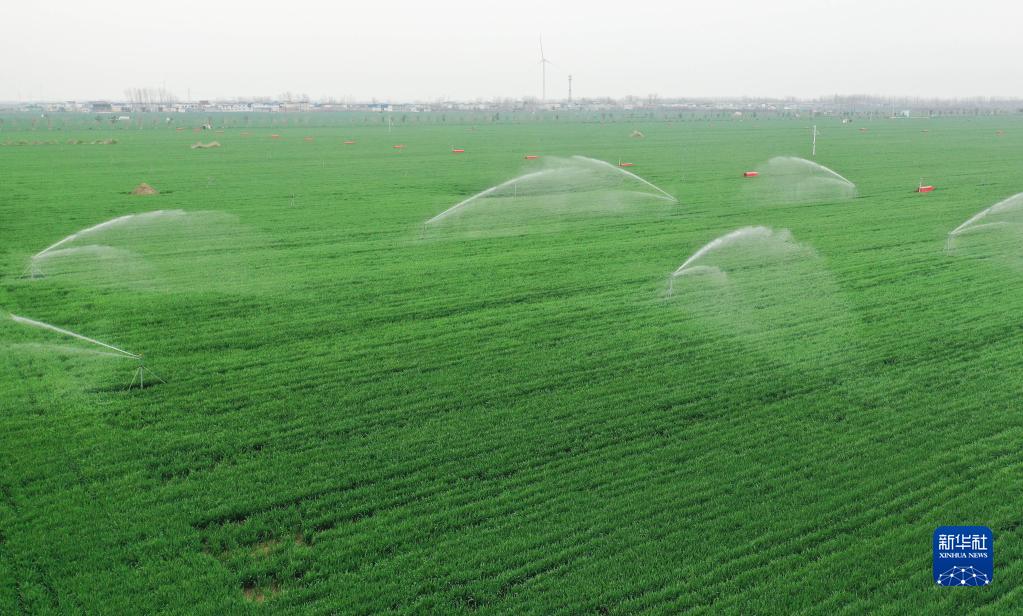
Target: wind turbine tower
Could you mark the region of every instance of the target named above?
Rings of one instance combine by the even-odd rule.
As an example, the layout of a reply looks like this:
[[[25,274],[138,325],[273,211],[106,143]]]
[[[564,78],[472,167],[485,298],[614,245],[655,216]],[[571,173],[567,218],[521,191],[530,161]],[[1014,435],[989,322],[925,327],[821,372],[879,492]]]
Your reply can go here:
[[[572,101],[572,75],[568,75],[568,102],[571,103]]]
[[[546,100],[546,66],[551,63],[545,56],[542,41],[542,34],[539,39],[541,72],[542,82],[542,95],[541,100]]]

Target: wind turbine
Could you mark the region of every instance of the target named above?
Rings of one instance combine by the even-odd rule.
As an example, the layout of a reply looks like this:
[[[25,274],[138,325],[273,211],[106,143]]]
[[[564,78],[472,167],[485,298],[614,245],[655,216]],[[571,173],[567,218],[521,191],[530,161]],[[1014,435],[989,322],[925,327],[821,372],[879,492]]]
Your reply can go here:
[[[545,56],[542,41],[542,34],[539,38],[541,71],[542,77],[542,95],[541,100],[546,100],[546,66],[549,64],[553,64]]]

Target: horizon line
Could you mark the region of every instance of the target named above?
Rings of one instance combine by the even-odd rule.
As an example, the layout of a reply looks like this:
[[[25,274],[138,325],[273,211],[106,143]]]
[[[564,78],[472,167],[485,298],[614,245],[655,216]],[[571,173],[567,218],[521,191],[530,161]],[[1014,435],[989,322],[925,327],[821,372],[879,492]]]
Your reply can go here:
[[[499,96],[466,98],[448,97],[421,98],[329,96],[311,97],[303,94],[296,98],[260,95],[239,95],[184,99],[173,96],[161,99],[151,98],[145,102],[123,98],[82,97],[42,98],[0,98],[0,104],[26,104],[87,103],[101,102],[110,103],[148,105],[159,104],[196,104],[204,102],[242,102],[370,105],[468,103],[502,103],[513,102],[539,104],[612,102],[617,103],[638,103],[647,104],[687,102],[781,102],[810,103],[845,102],[856,100],[867,102],[923,102],[946,103],[971,102],[1023,102],[1023,96],[987,95],[933,96],[896,94],[889,95],[853,93],[849,94],[835,93],[815,96],[735,95],[695,95],[691,96],[631,95],[612,96],[606,95],[554,98],[543,99],[534,95],[518,96]]]

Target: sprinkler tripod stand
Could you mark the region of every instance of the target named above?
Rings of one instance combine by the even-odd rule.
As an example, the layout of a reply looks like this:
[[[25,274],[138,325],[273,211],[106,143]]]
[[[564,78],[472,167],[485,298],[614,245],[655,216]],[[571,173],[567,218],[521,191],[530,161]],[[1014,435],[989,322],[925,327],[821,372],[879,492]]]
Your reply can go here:
[[[165,384],[167,383],[160,377],[144,366],[143,355],[137,356],[139,363],[133,375],[133,377],[126,390],[131,390],[135,385],[137,380],[139,390],[144,389],[144,380],[147,373],[152,377]]]

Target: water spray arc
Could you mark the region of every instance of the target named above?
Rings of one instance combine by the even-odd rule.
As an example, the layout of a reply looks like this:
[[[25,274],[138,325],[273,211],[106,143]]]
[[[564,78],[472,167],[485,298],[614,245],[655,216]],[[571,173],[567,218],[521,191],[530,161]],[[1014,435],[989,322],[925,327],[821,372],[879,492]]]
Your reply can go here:
[[[832,169],[818,163],[796,157],[776,157],[767,162],[770,164],[780,164],[784,163],[795,164],[801,164],[806,166],[811,169],[822,173],[833,178],[850,185],[855,186],[854,183]]]
[[[1006,221],[987,222],[983,224],[976,224],[991,215],[1014,210],[1023,209],[1023,193],[1017,193],[979,212],[948,233],[946,244],[946,251],[950,251],[953,246],[954,239],[963,233],[1010,224]]]
[[[487,189],[468,198],[443,211],[425,222],[426,225],[439,221],[477,200],[485,197],[507,187],[515,187],[518,182],[547,175],[555,170],[548,169],[522,175]]]
[[[156,210],[148,212],[124,215],[86,228],[71,234],[52,244],[30,257],[29,263],[25,271],[24,277],[36,278],[44,276],[38,264],[47,257],[52,255],[61,247],[79,238],[134,221],[145,221],[165,217],[179,217],[187,215],[184,210]]]
[[[643,190],[636,191],[644,196],[674,203],[679,203],[675,197],[648,181],[626,170],[601,160],[576,155],[566,159],[550,159],[555,166],[521,175],[486,189],[459,202],[424,222],[424,228],[441,221],[477,202],[489,197],[513,198],[517,197],[558,194],[573,194],[590,191],[605,190],[620,190],[626,181],[637,183]]]
[[[160,381],[166,383],[163,379],[144,366],[144,360],[143,355],[130,352],[110,344],[46,323],[11,313],[9,316],[12,321],[24,325],[57,333],[90,343],[110,350],[121,356],[136,360],[138,364],[128,388],[131,389],[137,381],[140,389],[144,388],[144,379],[147,372]]]
[[[721,236],[707,243],[695,252],[674,271],[669,276],[669,283],[668,296],[673,295],[673,287],[675,279],[684,275],[696,273],[722,273],[719,268],[710,266],[691,265],[695,262],[709,253],[736,243],[751,239],[764,239],[772,237],[775,233],[772,229],[761,226],[750,226],[741,228]],[[781,239],[787,239],[787,232],[782,232]]]
[[[978,221],[992,214],[1002,211],[1010,209],[1014,206],[1023,205],[1023,192],[1003,200],[983,210],[970,218],[949,233],[950,237],[961,233]]]
[[[756,176],[760,178],[757,182],[747,184],[746,189],[751,199],[763,204],[777,205],[782,204],[788,205],[843,201],[855,198],[857,194],[856,185],[847,178],[833,170],[809,159],[791,156],[776,156],[756,168]]]
[[[572,159],[585,162],[610,169],[618,172],[629,178],[637,181],[657,192],[657,197],[677,203],[678,199],[652,183],[622,168],[600,160],[578,155],[574,155]]]

